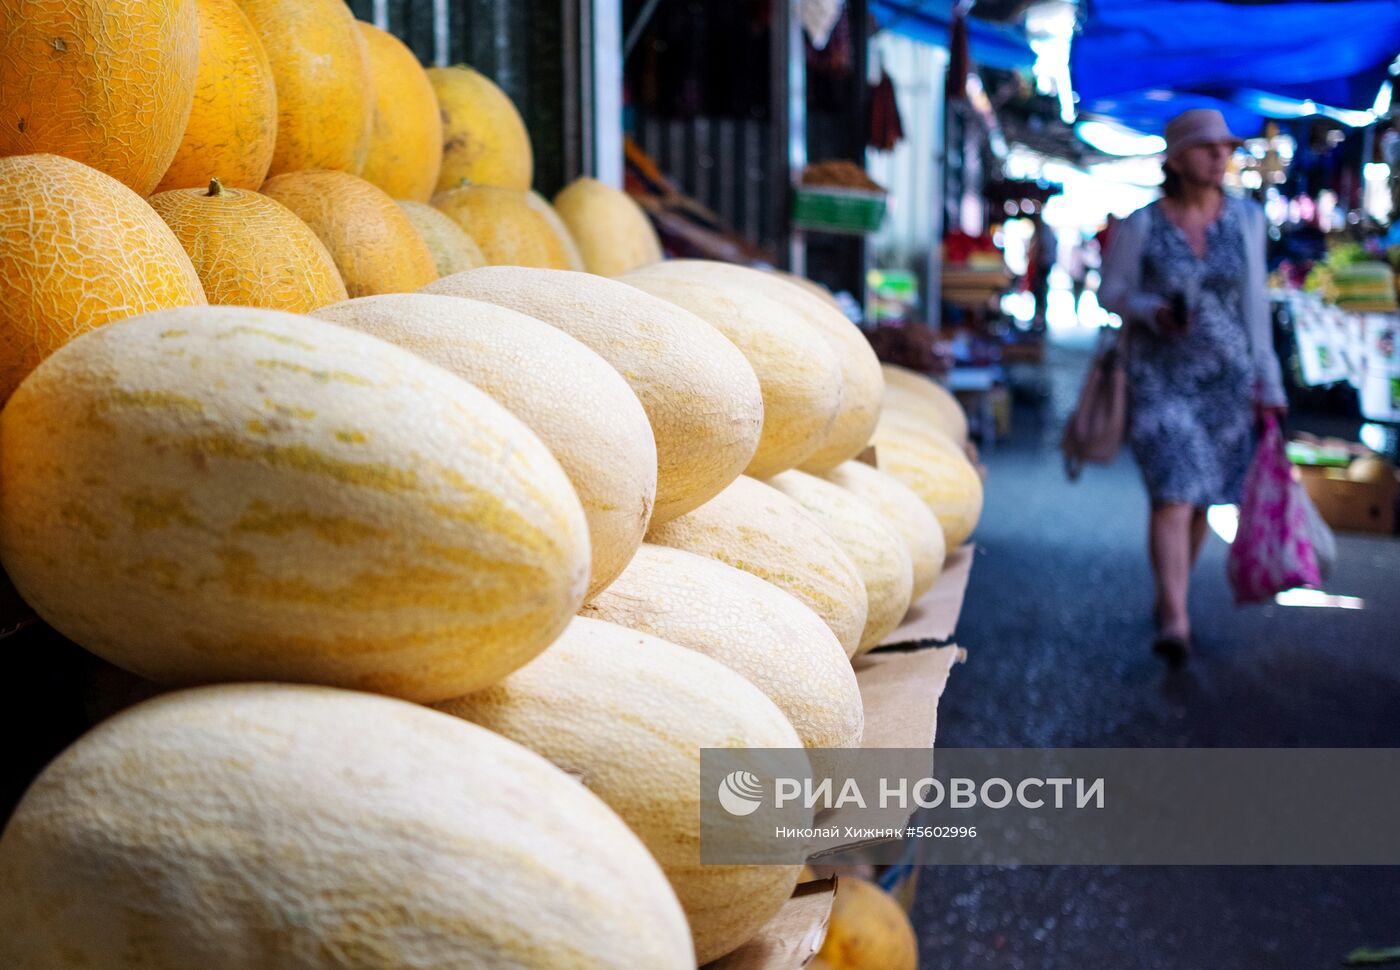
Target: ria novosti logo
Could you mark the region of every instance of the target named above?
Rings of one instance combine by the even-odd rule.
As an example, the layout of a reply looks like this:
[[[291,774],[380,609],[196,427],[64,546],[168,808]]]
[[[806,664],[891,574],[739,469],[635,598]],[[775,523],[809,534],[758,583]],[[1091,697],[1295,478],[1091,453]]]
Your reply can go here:
[[[760,779],[749,771],[733,771],[723,778],[718,789],[718,798],[722,807],[733,816],[748,816],[758,809],[762,803],[764,790]]]

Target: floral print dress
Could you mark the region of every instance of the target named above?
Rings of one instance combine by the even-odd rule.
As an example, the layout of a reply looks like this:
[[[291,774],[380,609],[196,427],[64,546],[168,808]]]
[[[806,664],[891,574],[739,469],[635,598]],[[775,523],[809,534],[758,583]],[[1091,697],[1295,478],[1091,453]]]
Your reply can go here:
[[[1239,502],[1254,445],[1253,368],[1244,305],[1248,274],[1242,218],[1237,205],[1226,204],[1219,219],[1207,229],[1205,255],[1198,257],[1183,232],[1168,219],[1159,204],[1153,204],[1142,264],[1141,288],[1169,301],[1180,292],[1195,310],[1191,328],[1180,337],[1159,336],[1144,326],[1134,327],[1126,356],[1130,390],[1130,444],[1153,502],[1185,502],[1198,507]]]

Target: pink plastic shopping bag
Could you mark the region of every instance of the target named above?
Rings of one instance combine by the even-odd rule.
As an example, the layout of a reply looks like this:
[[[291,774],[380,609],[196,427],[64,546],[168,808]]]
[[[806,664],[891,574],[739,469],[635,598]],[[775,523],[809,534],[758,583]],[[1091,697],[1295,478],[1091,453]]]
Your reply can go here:
[[[1236,603],[1248,603],[1269,600],[1278,592],[1300,586],[1317,586],[1321,581],[1306,511],[1306,496],[1300,483],[1295,481],[1276,419],[1270,414],[1247,475],[1237,532],[1227,560],[1228,575]]]

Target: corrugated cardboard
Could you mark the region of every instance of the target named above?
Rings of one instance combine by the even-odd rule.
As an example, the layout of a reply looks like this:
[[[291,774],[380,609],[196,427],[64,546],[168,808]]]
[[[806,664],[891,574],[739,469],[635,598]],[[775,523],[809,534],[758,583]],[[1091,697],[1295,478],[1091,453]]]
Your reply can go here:
[[[947,641],[954,635],[968,584],[976,546],[969,543],[954,551],[946,560],[944,569],[932,587],[911,607],[901,624],[881,642],[880,647],[909,644],[924,641]]]
[[[835,878],[826,878],[799,884],[790,899],[756,936],[733,953],[705,965],[705,970],[800,970],[808,965],[819,950],[824,939],[835,894]]]
[[[937,707],[953,665],[964,658],[965,653],[960,647],[951,645],[901,652],[889,651],[866,655],[855,660],[854,665],[865,711],[865,729],[862,744],[864,748],[932,748],[936,733]]]
[[[1301,465],[1296,466],[1303,484],[1323,520],[1334,529],[1366,532],[1389,535],[1395,531],[1395,503],[1400,486],[1394,481],[1374,483],[1352,481],[1345,477],[1345,470],[1321,466]]]

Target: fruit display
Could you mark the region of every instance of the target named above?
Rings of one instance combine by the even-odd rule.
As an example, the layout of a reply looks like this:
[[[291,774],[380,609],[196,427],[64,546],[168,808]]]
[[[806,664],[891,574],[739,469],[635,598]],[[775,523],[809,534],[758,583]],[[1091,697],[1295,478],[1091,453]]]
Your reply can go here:
[[[536,190],[530,132],[505,90],[470,66],[425,67],[402,40],[354,17],[343,0],[43,0],[0,7],[0,272],[9,287],[0,319],[0,584],[6,650],[72,668],[41,687],[88,728],[48,761],[0,832],[0,967],[332,967],[689,968],[762,945],[799,882],[799,865],[701,864],[702,750],[777,748],[805,763],[821,749],[895,744],[869,677],[890,655],[859,658],[897,628],[981,515],[981,480],[961,452],[967,424],[954,400],[921,377],[887,371],[829,293],[802,277],[705,260],[667,260],[648,214],[621,189],[582,176],[549,199]],[[879,910],[838,896],[837,939]],[[912,683],[902,653],[882,684]]]

